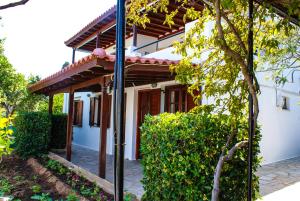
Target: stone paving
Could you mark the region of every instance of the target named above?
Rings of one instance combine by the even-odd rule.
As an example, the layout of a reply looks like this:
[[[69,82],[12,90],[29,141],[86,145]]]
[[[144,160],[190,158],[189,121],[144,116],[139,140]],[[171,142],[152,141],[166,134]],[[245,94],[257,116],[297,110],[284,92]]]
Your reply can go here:
[[[296,182],[300,182],[300,157],[274,163],[266,165],[264,165],[258,170],[257,174],[260,178],[260,192],[262,196],[264,196],[279,190],[296,183]],[[140,181],[142,178],[142,168],[139,161],[133,161],[125,160],[124,181],[124,186],[125,190],[134,194],[141,198],[144,191],[142,185]],[[77,165],[82,167],[87,170],[97,175],[98,173],[98,152],[84,148],[79,146],[73,145],[72,150],[72,162]],[[106,175],[106,179],[112,183],[113,183],[113,156],[107,155]]]
[[[257,174],[260,178],[260,192],[262,196],[264,196],[292,185],[298,182],[300,182],[300,157],[296,157],[298,158],[294,158],[262,166],[258,171]],[[300,191],[300,189],[297,190]]]
[[[142,178],[142,168],[139,161],[135,161],[125,160],[124,167],[124,189],[129,192],[135,194],[140,199],[144,191],[142,185],[140,181]],[[98,175],[98,168],[99,160],[98,162],[99,152],[84,148],[80,146],[72,145],[72,160],[71,162],[97,175]],[[106,179],[112,183],[113,183],[113,155],[107,155],[106,162]],[[59,154],[63,156],[65,154]]]

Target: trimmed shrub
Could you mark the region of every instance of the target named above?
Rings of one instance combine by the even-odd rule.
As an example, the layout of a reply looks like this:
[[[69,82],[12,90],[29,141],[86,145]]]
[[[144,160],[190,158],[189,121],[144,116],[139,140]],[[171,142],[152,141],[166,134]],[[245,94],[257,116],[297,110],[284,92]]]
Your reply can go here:
[[[15,137],[15,149],[18,155],[24,158],[27,158],[31,156],[39,156],[47,152],[49,144],[49,135],[51,127],[51,122],[50,117],[47,113],[37,112],[25,112],[19,114],[15,119],[15,130],[16,128]]]
[[[213,182],[214,171],[221,153],[221,149],[225,145],[228,135],[231,131],[228,115],[215,115],[206,110],[200,110],[188,113],[178,113],[174,114],[164,113],[157,116],[147,116],[141,130],[142,130],[141,143],[142,162],[144,173],[144,177],[142,181],[145,191],[143,196],[143,200],[150,201],[189,201],[210,200]],[[233,159],[224,165],[221,177],[220,191],[220,200],[225,201],[241,201],[246,200],[247,194],[247,147],[236,152]],[[253,170],[256,171],[260,161],[258,156],[260,135],[258,128],[254,145],[254,163]],[[241,140],[247,136],[247,119],[237,123],[238,129],[238,133],[236,139]],[[257,198],[259,188],[258,177],[254,175],[254,197]]]
[[[67,115],[65,114],[55,114],[53,115],[52,116],[52,125],[54,125],[52,129],[51,128],[50,143],[50,148],[59,149],[64,149],[66,145],[66,141],[67,123]]]

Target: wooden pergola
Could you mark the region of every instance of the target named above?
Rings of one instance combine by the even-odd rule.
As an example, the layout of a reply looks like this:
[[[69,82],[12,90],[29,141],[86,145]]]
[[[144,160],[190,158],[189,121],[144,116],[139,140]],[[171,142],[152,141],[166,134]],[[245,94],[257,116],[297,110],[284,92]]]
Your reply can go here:
[[[86,26],[76,34],[65,42],[66,45],[74,49],[86,51],[93,51],[96,47],[100,47],[105,49],[116,44],[116,6],[114,6],[95,19]],[[174,18],[175,24],[171,27],[164,23],[165,19],[165,15],[160,13],[154,13],[152,12],[146,13],[152,23],[147,24],[147,27],[145,28],[141,26],[132,26],[126,23],[126,29],[125,38],[128,38],[137,34],[154,37],[158,39],[158,40],[185,30],[185,24],[190,21],[183,21],[183,16],[185,13],[185,9],[181,8],[178,13]],[[168,7],[169,11],[175,10],[181,4],[179,4],[173,0]],[[198,3],[190,3],[194,8],[199,11],[203,9],[203,5]]]
[[[111,88],[113,84],[114,68],[116,56],[112,55],[107,55],[104,49],[99,48],[94,50],[92,54],[84,58],[62,70],[30,86],[29,89],[32,93],[43,94],[49,96],[49,113],[52,113],[53,97],[55,94],[62,93],[69,93],[67,135],[66,155],[68,160],[71,161],[72,145],[73,117],[74,95],[75,92],[102,92],[101,97],[100,131],[99,164],[99,176],[105,179],[106,153],[106,143],[107,127],[109,119],[109,114],[108,107],[109,103],[108,88]],[[130,87],[172,80],[174,79],[174,75],[170,73],[169,66],[179,62],[165,59],[146,58],[136,57],[125,57],[125,71],[126,77],[125,86]]]

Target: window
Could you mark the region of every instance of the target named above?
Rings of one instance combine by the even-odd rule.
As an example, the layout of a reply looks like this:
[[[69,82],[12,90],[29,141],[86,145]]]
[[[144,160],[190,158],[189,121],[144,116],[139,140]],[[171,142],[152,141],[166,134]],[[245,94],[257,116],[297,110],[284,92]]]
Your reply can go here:
[[[90,110],[89,125],[92,126],[99,127],[100,125],[101,106],[101,96],[97,96],[99,97],[91,97],[90,100]]]
[[[182,112],[187,112],[191,109],[195,107],[195,102],[194,104],[193,98],[187,91],[187,87],[182,85],[178,85],[174,86],[166,87],[165,100],[165,109],[166,111],[171,113]]]
[[[82,126],[82,122],[83,108],[83,101],[74,101],[74,105],[73,120],[73,124],[74,126],[78,126],[80,127]]]

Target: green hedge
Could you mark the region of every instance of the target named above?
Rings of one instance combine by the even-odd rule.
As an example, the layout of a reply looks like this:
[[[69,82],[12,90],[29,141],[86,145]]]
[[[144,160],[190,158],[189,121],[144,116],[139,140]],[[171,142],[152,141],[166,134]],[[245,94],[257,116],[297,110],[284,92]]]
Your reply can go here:
[[[50,143],[50,148],[59,149],[64,149],[66,145],[66,141],[67,123],[67,115],[65,114],[55,114],[53,115],[52,116],[52,125],[54,125],[52,129],[51,128]]]
[[[47,113],[37,112],[25,112],[17,115],[15,119],[15,130],[16,128],[15,137],[16,137],[15,142],[15,150],[21,157],[26,158],[32,156],[38,156],[42,154],[47,152],[49,145],[50,140],[49,135],[51,127],[51,121],[50,117]]]
[[[142,127],[141,151],[143,156],[142,162],[144,173],[144,177],[142,181],[145,191],[143,200],[152,201],[182,201],[187,200],[189,201],[210,200],[213,183],[213,178],[214,172],[222,147],[225,143],[228,135],[231,131],[229,124],[229,116],[223,115],[213,115],[208,112],[199,110],[195,112],[173,114],[165,113],[155,116],[147,116]],[[225,163],[222,174],[221,181],[220,201],[241,201],[246,200],[247,190],[247,148],[237,151],[232,161]],[[260,164],[258,159],[260,134],[257,129],[254,152],[254,172]],[[237,138],[240,139],[244,136],[247,136],[247,120],[238,123],[239,132]],[[258,177],[255,176],[253,184],[254,188],[254,197],[257,197],[259,188]]]

